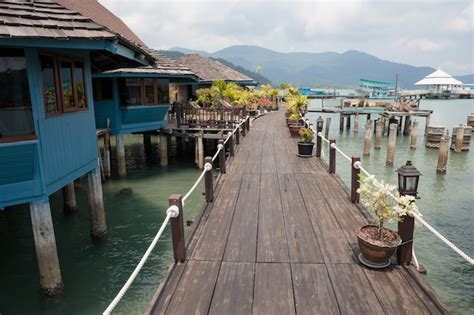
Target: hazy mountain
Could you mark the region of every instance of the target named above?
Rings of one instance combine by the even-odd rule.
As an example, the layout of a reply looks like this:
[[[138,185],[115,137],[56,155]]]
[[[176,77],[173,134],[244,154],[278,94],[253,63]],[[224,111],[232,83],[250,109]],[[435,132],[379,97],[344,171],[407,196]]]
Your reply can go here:
[[[289,82],[299,85],[353,86],[357,86],[360,78],[370,79],[391,82],[395,82],[396,74],[399,74],[399,83],[402,88],[412,88],[414,83],[435,70],[430,67],[419,67],[388,61],[363,52],[352,50],[342,53],[329,52],[317,53],[296,52],[290,53],[282,53],[256,46],[239,45],[228,47],[213,53],[202,52],[179,48],[175,49],[183,52],[204,54],[211,57],[224,59],[236,65],[241,66],[253,72],[257,67],[261,67],[261,74],[276,84],[283,82]],[[467,77],[464,81],[468,82]]]
[[[230,62],[224,59],[220,58],[214,58],[210,58],[216,60],[229,67],[251,78],[259,84],[271,84],[272,82],[267,78],[253,71],[247,69],[240,66],[237,66]],[[185,53],[180,51],[166,50],[159,50],[160,53],[170,58],[175,60],[179,59],[185,55]],[[189,50],[185,50],[189,53],[199,53]]]

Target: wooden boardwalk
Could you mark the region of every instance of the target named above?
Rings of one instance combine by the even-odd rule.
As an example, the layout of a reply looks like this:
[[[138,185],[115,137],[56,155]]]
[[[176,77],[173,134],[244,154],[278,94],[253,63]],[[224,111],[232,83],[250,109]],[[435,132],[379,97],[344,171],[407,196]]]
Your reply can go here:
[[[357,260],[358,251],[356,231],[367,222],[364,211],[350,202],[347,189],[337,176],[328,174],[326,166],[317,158],[304,159],[297,157],[295,139],[290,138],[282,113],[272,113],[254,121],[251,130],[241,143],[220,181],[215,200],[207,209],[188,245],[186,262],[173,266],[151,303],[150,312],[154,314],[406,314],[445,314],[447,310],[423,278],[412,268],[393,266],[383,271],[375,271],[362,267]]]

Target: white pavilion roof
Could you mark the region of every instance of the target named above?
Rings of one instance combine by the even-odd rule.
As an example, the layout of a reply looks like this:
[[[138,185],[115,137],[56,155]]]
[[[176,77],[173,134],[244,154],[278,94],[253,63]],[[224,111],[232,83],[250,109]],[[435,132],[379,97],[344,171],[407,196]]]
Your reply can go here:
[[[452,76],[440,69],[439,69],[427,76],[421,80],[415,83],[415,85],[463,85],[463,82],[460,81],[452,77]]]

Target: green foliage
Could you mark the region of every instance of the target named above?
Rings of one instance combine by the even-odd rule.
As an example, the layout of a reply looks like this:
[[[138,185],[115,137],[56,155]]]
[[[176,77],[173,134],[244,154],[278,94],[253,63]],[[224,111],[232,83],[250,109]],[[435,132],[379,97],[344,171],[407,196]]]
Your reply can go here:
[[[299,131],[299,135],[302,142],[309,143],[310,143],[313,141],[314,137],[314,133],[311,129],[307,128],[301,128]]]
[[[295,123],[299,121],[301,117],[301,115],[297,113],[292,113],[288,118],[289,121],[293,123]]]
[[[286,98],[286,108],[292,112],[296,112],[301,113],[306,111],[309,103],[307,96],[302,95],[298,93],[299,94],[289,94]]]

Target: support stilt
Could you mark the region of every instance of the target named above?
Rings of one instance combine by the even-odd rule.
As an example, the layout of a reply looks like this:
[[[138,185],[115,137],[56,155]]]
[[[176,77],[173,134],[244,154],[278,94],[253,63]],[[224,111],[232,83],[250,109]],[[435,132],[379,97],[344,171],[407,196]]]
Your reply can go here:
[[[49,202],[48,200],[30,204],[30,210],[32,225],[34,239],[37,258],[40,277],[40,286],[43,293],[50,296],[58,294],[62,292],[63,287],[55,238]]]
[[[125,152],[124,135],[120,134],[116,135],[116,141],[117,159],[118,175],[121,176],[126,176],[126,167]]]
[[[160,133],[160,141],[159,145],[160,151],[160,165],[163,166],[167,166],[168,164],[168,140],[166,135],[162,133]]]
[[[91,234],[92,238],[96,239],[100,239],[106,236],[107,230],[105,212],[103,197],[102,184],[99,169],[96,169],[88,173],[88,196],[89,204],[91,211]]]
[[[74,181],[63,187],[63,200],[64,205],[63,209],[65,213],[72,213],[77,211],[78,210],[77,205]]]

